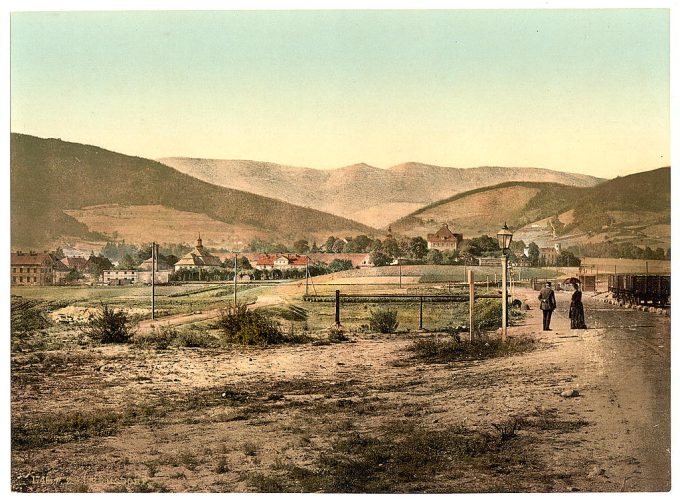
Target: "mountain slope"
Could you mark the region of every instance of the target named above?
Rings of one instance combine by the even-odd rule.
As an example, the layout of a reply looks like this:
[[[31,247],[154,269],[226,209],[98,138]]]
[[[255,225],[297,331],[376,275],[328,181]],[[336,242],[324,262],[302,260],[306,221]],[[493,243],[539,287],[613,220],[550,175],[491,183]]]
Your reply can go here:
[[[670,235],[670,168],[666,167],[609,180],[593,187],[576,187],[550,183],[509,182],[470,191],[433,203],[410,214],[392,224],[393,231],[402,234],[423,236],[434,231],[444,222],[448,222],[453,230],[470,237],[486,234],[493,235],[504,222],[517,231],[515,238],[547,244],[552,240],[597,242],[605,240],[630,241],[647,246],[666,244]],[[554,229],[548,222],[556,216],[560,218]]]
[[[385,169],[374,167],[363,163],[331,170],[322,170],[300,167],[294,167],[256,161],[203,159],[174,157],[158,160],[182,172],[211,183],[276,198],[294,204],[311,207],[356,220],[368,225],[382,227],[418,208],[450,196],[481,187],[493,185],[509,181],[534,181],[551,182],[577,186],[593,186],[603,180],[591,176],[559,172],[536,168],[481,167],[464,169],[436,166],[410,162]]]
[[[328,235],[373,234],[375,229],[334,215],[292,205],[278,200],[210,184],[196,179],[155,161],[123,155],[92,146],[66,142],[56,139],[43,139],[26,135],[11,134],[11,225],[13,246],[40,246],[62,236],[95,237],[85,225],[64,212],[98,205],[143,206],[157,206],[206,216],[211,220],[265,233],[274,239],[289,240],[300,238],[325,239]],[[163,228],[163,220],[149,220],[149,230]],[[167,228],[167,242],[173,242],[173,229]]]

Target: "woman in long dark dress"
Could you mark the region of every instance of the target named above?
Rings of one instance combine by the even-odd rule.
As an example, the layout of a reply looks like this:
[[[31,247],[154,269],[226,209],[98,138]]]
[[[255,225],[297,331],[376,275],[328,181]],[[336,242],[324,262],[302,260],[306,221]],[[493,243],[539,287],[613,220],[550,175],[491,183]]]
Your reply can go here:
[[[575,291],[572,296],[569,314],[571,322],[571,329],[586,329],[587,327],[585,323],[584,309],[582,301],[582,294],[578,284],[574,284]]]

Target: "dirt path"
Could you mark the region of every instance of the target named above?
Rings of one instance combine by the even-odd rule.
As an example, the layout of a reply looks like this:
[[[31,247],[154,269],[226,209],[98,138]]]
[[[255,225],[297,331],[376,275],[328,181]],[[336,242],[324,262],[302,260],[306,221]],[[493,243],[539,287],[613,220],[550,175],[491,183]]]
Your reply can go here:
[[[137,326],[138,333],[143,334],[151,333],[155,327],[178,327],[202,321],[210,320],[219,317],[224,308],[216,308],[207,310],[171,315],[153,320],[149,319],[141,321]],[[271,306],[285,303],[285,295],[292,291],[296,293],[302,286],[301,282],[296,282],[277,286],[259,296],[255,301],[247,304],[249,309],[256,309],[267,306]],[[230,303],[225,302],[225,307]]]

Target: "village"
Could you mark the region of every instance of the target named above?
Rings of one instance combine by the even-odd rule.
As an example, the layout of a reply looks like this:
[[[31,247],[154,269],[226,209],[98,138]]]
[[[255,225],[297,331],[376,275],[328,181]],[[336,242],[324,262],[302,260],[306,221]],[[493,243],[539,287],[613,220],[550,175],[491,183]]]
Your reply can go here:
[[[621,493],[672,500],[671,335],[671,10],[664,8],[556,8],[541,1],[520,9],[481,5],[406,8],[372,5],[350,6],[155,10],[143,0],[132,8],[75,10],[20,6],[6,15],[10,78],[8,154],[8,387],[10,458],[6,488],[18,498],[24,493],[227,493],[499,495]]]
[[[194,249],[169,263],[162,256],[154,260],[149,256],[132,269],[101,254],[88,253],[77,249],[55,252],[16,251],[11,254],[11,286],[52,286],[82,283],[116,285],[151,284],[152,280],[157,284],[166,284],[170,282],[211,280],[222,279],[232,281],[235,269],[239,281],[294,279],[310,274],[314,275],[354,268],[358,269],[389,265],[422,263],[458,265],[500,266],[500,252],[488,236],[482,237],[492,245],[484,250],[462,252],[463,234],[453,233],[445,222],[438,231],[427,235],[427,241],[422,238],[405,239],[399,244],[389,229],[382,246],[387,252],[342,253],[334,251],[351,239],[333,238],[330,246],[303,246],[304,253],[276,253],[272,254],[252,252],[214,254],[205,248],[199,233]],[[518,254],[512,256],[511,265],[518,267],[545,266],[575,266],[581,262],[571,254],[563,257],[559,242],[551,247],[538,247],[532,243],[520,250],[514,247]],[[366,236],[358,236],[364,239],[370,241]]]

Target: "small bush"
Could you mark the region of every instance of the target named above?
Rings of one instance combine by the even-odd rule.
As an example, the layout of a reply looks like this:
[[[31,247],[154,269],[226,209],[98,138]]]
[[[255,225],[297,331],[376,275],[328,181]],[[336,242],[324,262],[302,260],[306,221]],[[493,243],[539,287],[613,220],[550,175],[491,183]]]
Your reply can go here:
[[[287,338],[285,337],[277,323],[263,313],[253,310],[248,310],[246,305],[238,305],[229,308],[222,312],[217,326],[223,330],[223,342],[230,343],[239,343],[245,345],[252,345],[256,344],[265,345],[287,342]]]
[[[475,324],[477,329],[481,331],[490,330],[494,330],[502,326],[502,302],[495,299],[481,299],[475,302]]]
[[[349,338],[342,329],[336,328],[329,329],[328,340],[333,343],[337,343],[344,342],[349,340]]]
[[[121,310],[117,311],[103,303],[100,309],[81,329],[81,332],[93,340],[100,343],[126,343],[134,334],[133,324],[128,314]]]
[[[137,346],[142,348],[163,350],[168,348],[173,342],[176,335],[176,331],[163,327],[159,328],[154,327],[153,331],[148,334],[136,334],[133,339],[133,343]]]
[[[399,324],[397,317],[397,309],[385,308],[375,310],[371,310],[370,326],[371,330],[386,334],[395,332]]]
[[[176,334],[174,338],[174,344],[180,347],[203,348],[215,347],[215,339],[208,334],[194,330],[187,329],[181,331],[175,332]]]

